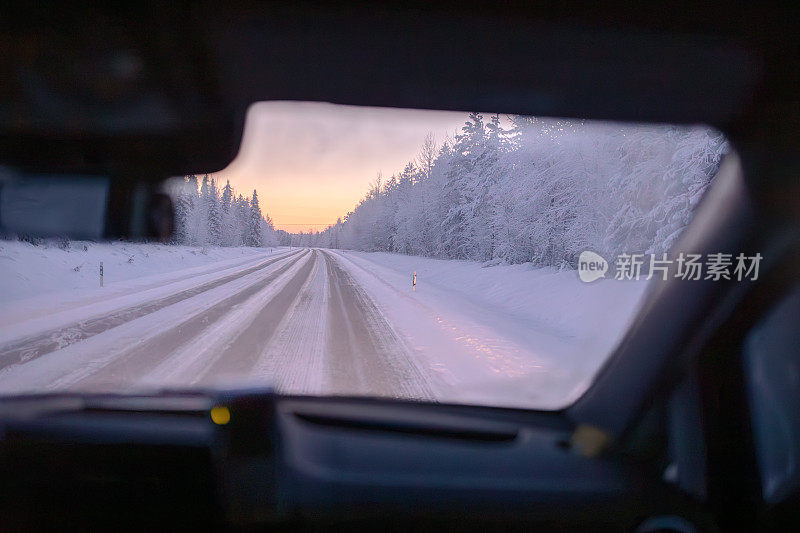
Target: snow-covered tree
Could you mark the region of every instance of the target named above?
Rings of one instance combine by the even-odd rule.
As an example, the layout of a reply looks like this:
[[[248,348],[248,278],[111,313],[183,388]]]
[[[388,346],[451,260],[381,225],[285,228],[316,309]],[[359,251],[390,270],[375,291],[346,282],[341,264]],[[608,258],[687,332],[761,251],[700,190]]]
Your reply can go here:
[[[263,235],[261,223],[263,219],[256,190],[254,190],[250,203],[247,231],[245,239],[245,245],[256,247],[262,246],[263,240]]]
[[[193,237],[193,232],[192,219],[198,200],[198,188],[197,177],[194,175],[189,175],[182,179],[177,185],[174,196],[175,214],[175,229],[173,237],[173,242],[178,243],[190,243]]]
[[[173,189],[173,195],[175,204],[176,230],[173,239],[174,243],[201,246],[211,245],[218,246],[271,246],[278,243],[273,223],[268,214],[262,214],[256,193],[254,190],[255,210],[250,198],[237,194],[228,180],[220,193],[216,179],[206,175],[198,187],[197,176],[188,176],[177,182]]]
[[[581,251],[591,249],[611,258],[621,252],[660,252],[669,248],[690,219],[693,208],[712,179],[728,146],[721,134],[705,128],[680,128],[661,126],[630,126],[518,116],[506,117],[505,122],[496,114],[486,122],[481,114],[471,112],[460,134],[437,149],[428,136],[416,161],[386,181],[376,180],[354,210],[323,232],[302,237],[320,245],[373,251],[382,250],[436,257],[513,263],[530,262],[544,266],[574,266]]]
[[[220,204],[219,192],[214,179],[211,179],[208,186],[207,193],[205,198],[208,220],[208,236],[207,240],[208,244],[218,246],[223,244],[223,216]]]
[[[416,158],[387,180],[379,173],[355,208],[323,231],[293,235],[275,229],[269,216],[262,213],[257,191],[249,198],[237,194],[227,182],[220,195],[215,179],[204,177],[198,191],[197,177],[188,175],[176,190],[176,243],[265,246],[281,243],[415,254],[434,257],[515,263],[529,262],[542,266],[574,266],[581,251],[589,249],[611,258],[620,253],[658,253],[668,249],[691,219],[692,211],[715,174],[728,145],[722,135],[706,128],[682,128],[666,126],[631,126],[519,116],[499,117],[470,113],[459,134],[437,145],[432,135],[426,137]]]

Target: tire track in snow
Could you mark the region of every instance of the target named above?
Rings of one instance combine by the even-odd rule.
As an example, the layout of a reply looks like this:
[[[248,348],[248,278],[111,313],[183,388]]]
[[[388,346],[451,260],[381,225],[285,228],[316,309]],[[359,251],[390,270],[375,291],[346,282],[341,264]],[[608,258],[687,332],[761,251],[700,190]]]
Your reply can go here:
[[[186,385],[198,382],[225,358],[237,358],[241,355],[250,357],[248,352],[255,349],[246,343],[250,341],[257,342],[252,333],[260,328],[256,323],[260,316],[288,291],[292,291],[295,284],[306,275],[305,273],[314,263],[313,254],[305,254],[303,260],[296,262],[276,280],[263,290],[246,301],[236,306],[222,318],[202,331],[136,382],[136,385],[159,386],[166,384]],[[246,339],[241,339],[242,335],[246,335]],[[238,380],[243,377],[237,374]]]
[[[61,300],[54,302],[42,315],[42,309],[38,308],[28,309],[19,313],[0,312],[0,322],[6,319],[10,323],[19,323],[60,313],[66,310],[73,312],[93,306],[98,303],[105,302],[163,287],[188,281],[197,278],[207,277],[225,271],[252,266],[263,263],[265,257],[261,254],[252,254],[236,260],[221,260],[177,270],[168,271],[162,274],[151,274],[146,276],[127,279],[107,285],[102,293],[98,293],[86,298],[82,297],[74,299]],[[269,258],[284,257],[289,254],[279,253],[269,254]],[[22,339],[13,339],[3,344],[8,344]],[[34,335],[40,335],[43,331],[39,331]],[[54,327],[46,331],[59,329]],[[32,338],[33,334],[24,337]],[[22,305],[28,302],[22,300]],[[67,327],[67,324],[58,327]]]
[[[282,319],[270,341],[262,352],[251,374],[252,379],[266,382],[282,393],[305,394],[323,394],[324,351],[327,313],[327,271],[325,255],[319,251],[315,251],[315,263],[314,268],[307,282],[300,290],[292,308]]]
[[[230,343],[226,345],[216,358],[204,361],[206,366],[200,377],[191,382],[212,383],[227,378],[241,379],[250,375],[261,353],[276,331],[283,318],[295,306],[302,289],[310,278],[316,262],[315,257],[318,252],[312,250],[310,258],[267,304],[257,312],[251,323],[236,336]]]
[[[66,347],[108,330],[222,285],[238,278],[265,268],[291,255],[287,254],[260,263],[254,266],[223,277],[152,301],[145,304],[126,308],[110,314],[58,328],[0,346],[0,369],[16,364],[27,362],[40,356]]]
[[[211,383],[221,378],[271,379],[281,392],[294,393],[379,396],[436,401],[429,375],[422,371],[399,336],[360,284],[329,251],[299,251],[262,273],[251,273],[251,279],[234,280],[230,289],[223,285],[204,295],[178,303],[94,336],[87,340],[35,360],[0,371],[0,389],[38,388],[116,391],[134,388]]]
[[[334,255],[325,251],[329,288],[328,313],[326,343],[326,372],[327,382],[324,392],[329,394],[380,396],[433,401],[435,397],[426,376],[414,362],[391,327],[362,287],[339,264]]]
[[[83,390],[99,390],[116,391],[123,387],[136,381],[198,333],[224,316],[232,307],[242,303],[272,283],[308,254],[300,253],[284,259],[285,263],[264,277],[258,279],[201,311],[146,339],[74,370],[50,382],[46,387],[51,389],[72,388]],[[115,331],[107,331],[113,336]],[[48,356],[57,356],[57,352]]]

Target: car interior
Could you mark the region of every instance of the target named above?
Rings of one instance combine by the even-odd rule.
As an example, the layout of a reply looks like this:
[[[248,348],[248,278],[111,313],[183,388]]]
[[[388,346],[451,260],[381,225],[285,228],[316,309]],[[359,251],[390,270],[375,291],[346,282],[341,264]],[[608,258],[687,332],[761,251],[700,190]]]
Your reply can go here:
[[[551,411],[356,397],[321,397],[278,394],[268,387],[165,389],[149,394],[34,393],[0,397],[0,529],[288,529],[673,531],[792,530],[800,526],[800,327],[800,119],[797,8],[791,5],[678,3],[670,4],[387,3],[201,2],[79,4],[31,3],[3,9],[0,24],[0,165],[26,175],[68,180],[75,176],[109,176],[108,205],[97,233],[104,239],[166,239],[172,230],[172,203],[159,186],[171,176],[222,169],[237,155],[248,107],[255,102],[292,100],[417,109],[456,110],[491,109],[509,113],[647,123],[706,124],[723,132],[734,147],[673,252],[762,254],[757,281],[668,279],[654,283],[622,340],[586,392],[567,408]]]

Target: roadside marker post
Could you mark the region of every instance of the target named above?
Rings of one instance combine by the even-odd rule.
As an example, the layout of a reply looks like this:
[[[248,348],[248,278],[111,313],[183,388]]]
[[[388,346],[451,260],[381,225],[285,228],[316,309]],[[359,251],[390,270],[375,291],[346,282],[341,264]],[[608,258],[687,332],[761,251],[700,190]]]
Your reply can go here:
[[[413,273],[412,284],[412,292],[415,292],[416,282],[417,275],[415,270]]]
[[[100,265],[100,287],[103,287],[103,273],[104,275],[103,267],[103,263],[101,260]]]

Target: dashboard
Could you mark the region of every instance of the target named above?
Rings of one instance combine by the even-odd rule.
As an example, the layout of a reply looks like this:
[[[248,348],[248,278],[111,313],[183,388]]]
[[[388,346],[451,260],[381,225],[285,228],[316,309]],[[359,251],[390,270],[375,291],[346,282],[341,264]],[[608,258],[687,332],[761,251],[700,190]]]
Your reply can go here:
[[[255,526],[317,527],[355,525],[386,529],[443,525],[468,530],[497,526],[550,525],[605,528],[631,525],[652,512],[653,502],[669,501],[668,488],[628,462],[609,457],[587,457],[574,451],[570,443],[573,428],[560,413],[347,398],[282,397],[267,391],[177,392],[138,396],[96,396],[62,395],[9,398],[0,402],[1,430],[0,450],[3,485],[1,507],[10,527],[41,528],[70,526],[137,527],[249,528]]]

